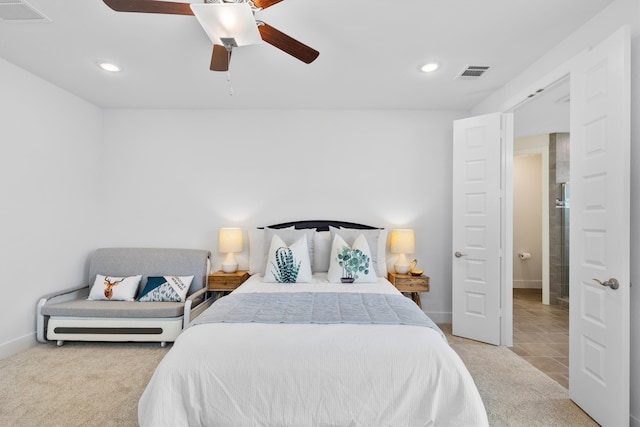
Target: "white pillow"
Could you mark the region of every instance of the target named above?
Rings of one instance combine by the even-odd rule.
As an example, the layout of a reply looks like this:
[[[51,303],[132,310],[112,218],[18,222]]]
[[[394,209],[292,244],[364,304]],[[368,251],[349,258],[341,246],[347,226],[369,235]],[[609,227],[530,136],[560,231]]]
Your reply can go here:
[[[371,251],[364,235],[362,234],[356,238],[353,245],[349,246],[341,236],[336,234],[333,240],[329,270],[327,276],[330,283],[341,283],[345,277],[353,278],[355,283],[373,283],[377,281],[377,277],[373,267]]]
[[[377,272],[379,276],[386,278],[388,273],[387,258],[388,249],[387,242],[388,231],[385,229],[380,229],[379,232],[377,254]]]
[[[265,228],[256,228],[258,227],[248,229],[249,245],[249,274],[263,274],[265,269],[265,263],[266,259],[265,254]],[[292,230],[296,228],[292,226],[280,230]]]
[[[286,245],[290,245],[299,240],[302,236],[306,236],[310,264],[313,259],[313,246],[315,229],[297,229],[293,228],[289,229],[279,229],[265,228],[264,241],[265,243],[264,248],[263,263],[266,263],[270,246],[272,242],[273,236],[278,235],[283,240]],[[263,273],[267,266],[268,265],[264,264]]]
[[[249,274],[264,273],[264,256],[263,252],[264,244],[264,229],[254,228],[248,229],[249,245]]]
[[[97,274],[88,298],[90,300],[114,300],[133,301],[135,297],[141,279],[141,275],[125,277],[107,276]]]
[[[332,241],[330,231],[319,231],[314,234],[314,247],[312,267],[312,272],[327,272],[329,268],[330,262]]]
[[[287,246],[283,240],[278,235],[274,235],[268,252],[269,256],[264,275],[263,282],[293,283],[302,283],[311,281],[312,275],[307,242],[307,236],[303,235],[295,242],[291,245]]]
[[[379,277],[387,277],[386,252],[386,246],[387,234],[386,230],[380,229],[359,229],[337,228],[330,225],[331,238],[333,239],[338,232],[348,245],[353,245],[357,237],[364,235],[369,245],[371,252],[371,256],[373,263],[374,270]]]

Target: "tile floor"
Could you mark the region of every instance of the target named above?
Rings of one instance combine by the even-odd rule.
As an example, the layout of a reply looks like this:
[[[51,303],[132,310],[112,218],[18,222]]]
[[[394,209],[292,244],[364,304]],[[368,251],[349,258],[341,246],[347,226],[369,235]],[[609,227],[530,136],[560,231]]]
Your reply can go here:
[[[514,289],[513,307],[514,311],[513,351],[568,389],[569,367],[569,313],[568,309],[556,306],[541,304],[541,289]]]

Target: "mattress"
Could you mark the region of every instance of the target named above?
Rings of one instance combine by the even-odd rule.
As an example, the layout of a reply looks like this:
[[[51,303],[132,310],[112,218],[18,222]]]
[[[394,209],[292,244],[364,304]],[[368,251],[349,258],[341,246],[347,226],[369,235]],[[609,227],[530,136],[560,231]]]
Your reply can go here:
[[[140,426],[433,426],[442,425],[479,426],[488,425],[485,409],[472,378],[460,359],[437,330],[427,327],[402,324],[300,323],[218,322],[194,325],[184,331],[158,366],[139,401],[138,413]],[[292,284],[262,283],[260,275],[254,275],[233,293],[338,292],[400,294],[387,280],[381,279],[376,283],[342,285],[329,283],[325,275],[316,273],[311,283]],[[215,309],[215,302],[208,310]]]

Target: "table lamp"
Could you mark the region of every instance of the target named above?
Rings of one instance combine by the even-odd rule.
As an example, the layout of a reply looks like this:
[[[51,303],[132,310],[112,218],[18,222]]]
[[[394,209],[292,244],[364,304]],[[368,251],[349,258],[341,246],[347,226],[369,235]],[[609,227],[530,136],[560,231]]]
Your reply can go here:
[[[221,253],[228,253],[222,264],[222,271],[228,273],[232,273],[236,271],[238,266],[234,256],[234,253],[242,252],[243,244],[243,236],[242,229],[238,228],[221,228],[219,231],[219,235],[218,248]]]
[[[405,254],[416,252],[415,251],[415,242],[414,231],[411,229],[395,229],[391,231],[390,242],[390,247],[391,253],[398,254],[398,257],[394,266],[396,273],[401,274],[407,274],[410,270],[411,265]]]

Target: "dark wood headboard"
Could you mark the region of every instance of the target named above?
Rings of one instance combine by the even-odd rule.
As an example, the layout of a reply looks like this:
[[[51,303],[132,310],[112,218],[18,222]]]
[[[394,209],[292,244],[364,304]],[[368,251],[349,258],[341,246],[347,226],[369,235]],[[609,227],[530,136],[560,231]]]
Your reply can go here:
[[[329,226],[356,229],[377,229],[378,227],[355,223],[342,221],[328,220],[307,220],[303,221],[295,221],[266,226],[268,228],[272,228],[276,229],[285,228],[293,226],[297,229],[305,229],[314,228],[320,231],[329,231]]]

